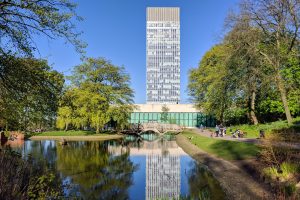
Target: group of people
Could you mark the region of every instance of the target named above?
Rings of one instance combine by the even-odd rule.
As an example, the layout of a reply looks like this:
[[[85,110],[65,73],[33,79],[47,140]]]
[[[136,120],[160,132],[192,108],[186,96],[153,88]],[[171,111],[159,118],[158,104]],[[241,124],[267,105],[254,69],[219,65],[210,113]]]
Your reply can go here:
[[[223,124],[218,124],[220,125],[216,125],[215,130],[215,137],[224,137],[226,134],[227,129],[224,125],[223,127]],[[245,133],[238,129],[235,131],[234,132],[231,128],[229,131],[231,132],[229,133],[233,135],[231,136],[234,138],[243,138]],[[213,133],[212,132],[211,137],[213,137]]]
[[[221,124],[220,125],[216,125],[215,132],[215,136],[218,137],[224,137],[226,134],[226,127]]]

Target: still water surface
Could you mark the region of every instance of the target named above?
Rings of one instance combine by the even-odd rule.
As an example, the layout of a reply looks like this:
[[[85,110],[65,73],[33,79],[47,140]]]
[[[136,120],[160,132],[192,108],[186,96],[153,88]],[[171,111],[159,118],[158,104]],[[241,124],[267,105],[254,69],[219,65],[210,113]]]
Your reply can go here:
[[[99,141],[82,141],[70,142],[65,146],[60,145],[58,141],[25,141],[25,143],[12,147],[25,155],[30,155],[36,159],[36,165],[46,165],[58,173],[64,185],[68,185],[64,189],[64,195],[67,197],[76,197],[86,199],[131,199],[135,200],[150,199],[224,199],[224,195],[218,183],[206,169],[203,165],[198,164],[177,145],[173,137],[168,136],[160,137],[150,134],[146,134],[138,138],[137,137],[129,136],[121,140]]]

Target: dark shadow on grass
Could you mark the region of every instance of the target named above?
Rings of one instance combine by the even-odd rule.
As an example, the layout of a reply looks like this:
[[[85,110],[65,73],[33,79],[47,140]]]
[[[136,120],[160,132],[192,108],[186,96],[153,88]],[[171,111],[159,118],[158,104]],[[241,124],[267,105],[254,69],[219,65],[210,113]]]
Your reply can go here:
[[[93,135],[97,133],[94,131],[82,131],[86,133],[83,135]]]
[[[105,130],[103,131],[102,131],[98,134],[115,134],[118,132],[109,130]],[[95,135],[97,133],[94,131],[82,131],[86,134],[83,134],[88,136],[92,135]]]
[[[241,160],[249,158],[254,157],[256,156],[259,150],[259,149],[256,145],[248,143],[239,142],[235,142],[223,140],[219,140],[219,141],[215,143],[210,146],[213,151],[215,151],[218,156],[234,160]]]

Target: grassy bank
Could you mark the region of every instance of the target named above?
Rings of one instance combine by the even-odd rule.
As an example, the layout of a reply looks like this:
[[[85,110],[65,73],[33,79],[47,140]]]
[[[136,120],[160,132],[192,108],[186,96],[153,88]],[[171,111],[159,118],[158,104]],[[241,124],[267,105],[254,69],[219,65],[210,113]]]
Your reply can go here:
[[[253,144],[240,142],[232,141],[221,140],[205,137],[195,133],[187,130],[182,132],[182,135],[188,138],[193,138],[189,140],[195,145],[201,149],[207,152],[215,155],[219,157],[223,158],[227,160],[241,160],[255,157],[259,151],[259,147],[257,145]]]
[[[267,135],[267,136],[271,136],[273,133],[284,132],[299,132],[300,130],[300,117],[298,117],[293,119],[293,124],[289,126],[286,120],[273,122],[264,124],[252,125],[245,124],[243,125],[238,125],[230,127],[231,128],[234,130],[239,129],[245,132],[247,132],[247,137],[251,138],[255,138],[259,137],[259,130],[264,130]]]
[[[296,132],[300,134],[300,117],[298,117],[293,119],[293,121],[292,125],[288,125],[287,121],[285,120],[278,121],[262,124],[254,125],[244,124],[240,125],[236,125],[228,127],[227,132],[230,133],[231,128],[233,132],[234,131],[238,129],[242,130],[243,132],[247,132],[247,138],[258,138],[259,136],[259,132],[260,130],[264,130],[267,136],[272,136],[273,133],[294,133]],[[214,132],[216,130],[213,128],[209,128],[210,130]]]

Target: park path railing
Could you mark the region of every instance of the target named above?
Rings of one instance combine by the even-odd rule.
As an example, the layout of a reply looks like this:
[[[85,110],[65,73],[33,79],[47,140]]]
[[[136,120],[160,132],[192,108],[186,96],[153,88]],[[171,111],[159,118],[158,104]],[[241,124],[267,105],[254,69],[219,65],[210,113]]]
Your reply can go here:
[[[149,131],[153,131],[157,133],[162,134],[171,131],[175,132],[179,132],[182,131],[182,127],[176,124],[161,123],[155,122],[146,122],[148,123],[144,123],[140,124],[140,127],[142,132]]]

